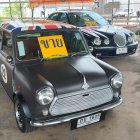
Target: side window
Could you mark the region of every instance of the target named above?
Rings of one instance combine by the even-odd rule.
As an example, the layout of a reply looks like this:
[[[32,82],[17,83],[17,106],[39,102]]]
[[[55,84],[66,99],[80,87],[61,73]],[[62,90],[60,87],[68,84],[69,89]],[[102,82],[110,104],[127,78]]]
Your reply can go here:
[[[11,34],[9,34],[9,33],[4,31],[3,34],[2,47],[2,51],[7,54],[7,55],[12,56],[12,41]]]
[[[78,22],[77,17],[77,15],[73,13],[70,13],[68,16],[71,24],[76,24],[74,23]]]
[[[59,16],[58,21],[59,21],[63,22],[68,23],[68,21],[67,17],[65,13],[61,13]]]
[[[50,20],[57,20],[58,16],[58,13],[55,13],[51,15],[47,18]]]

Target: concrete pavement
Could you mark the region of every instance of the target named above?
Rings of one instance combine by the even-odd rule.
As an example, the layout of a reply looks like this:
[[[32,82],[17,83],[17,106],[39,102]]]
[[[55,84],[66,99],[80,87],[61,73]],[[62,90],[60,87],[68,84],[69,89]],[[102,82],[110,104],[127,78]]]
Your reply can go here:
[[[104,121],[94,124],[75,130],[71,131],[70,128],[70,122],[62,124],[46,127],[39,128],[35,130],[31,133],[24,134],[19,131],[16,124],[13,109],[13,104],[7,95],[2,87],[0,87],[0,140],[123,140],[140,140],[140,45],[137,53],[131,56],[122,57],[114,58],[110,58],[102,59],[105,61],[110,64],[111,64],[119,69],[123,74],[124,78],[124,82],[122,90],[122,95],[124,99],[124,103],[120,106],[108,112]]]

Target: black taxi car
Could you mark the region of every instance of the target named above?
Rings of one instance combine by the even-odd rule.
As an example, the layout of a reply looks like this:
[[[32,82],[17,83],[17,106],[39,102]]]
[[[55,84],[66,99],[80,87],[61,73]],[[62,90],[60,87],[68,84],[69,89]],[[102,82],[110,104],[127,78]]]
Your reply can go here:
[[[99,121],[103,119],[106,111],[115,107],[122,103],[121,93],[122,81],[123,79],[121,73],[115,68],[92,56],[90,52],[92,49],[88,47],[84,38],[79,29],[71,25],[49,21],[45,24],[29,22],[10,21],[2,24],[0,28],[0,71],[1,69],[0,79],[1,83],[14,104],[15,117],[19,128],[22,132],[29,132],[35,127],[52,125],[64,122],[71,121],[71,129],[75,129]]]

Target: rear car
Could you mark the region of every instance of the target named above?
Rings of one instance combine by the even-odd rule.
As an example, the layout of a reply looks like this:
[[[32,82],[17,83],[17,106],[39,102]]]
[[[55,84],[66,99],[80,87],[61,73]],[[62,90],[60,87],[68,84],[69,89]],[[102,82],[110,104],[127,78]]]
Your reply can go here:
[[[137,49],[138,43],[135,33],[131,31],[120,26],[111,25],[106,19],[97,13],[92,11],[87,11],[71,10],[67,10],[65,11],[60,11],[52,13],[47,19],[64,22],[64,23],[68,23],[76,26],[80,28],[84,35],[86,39],[88,46],[92,46],[93,48],[93,52],[91,53],[95,56],[100,57],[109,57],[127,55],[131,55],[135,53]]]

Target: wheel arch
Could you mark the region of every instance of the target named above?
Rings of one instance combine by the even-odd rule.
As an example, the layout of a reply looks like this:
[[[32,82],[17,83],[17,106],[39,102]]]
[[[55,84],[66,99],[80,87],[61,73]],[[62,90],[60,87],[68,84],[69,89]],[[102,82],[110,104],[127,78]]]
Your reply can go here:
[[[32,116],[29,108],[23,96],[19,93],[14,93],[13,96],[13,101],[17,98],[20,102],[22,106],[24,112],[27,118],[31,118]]]

